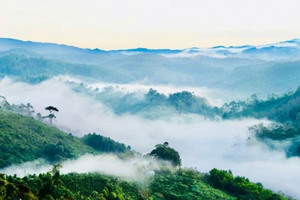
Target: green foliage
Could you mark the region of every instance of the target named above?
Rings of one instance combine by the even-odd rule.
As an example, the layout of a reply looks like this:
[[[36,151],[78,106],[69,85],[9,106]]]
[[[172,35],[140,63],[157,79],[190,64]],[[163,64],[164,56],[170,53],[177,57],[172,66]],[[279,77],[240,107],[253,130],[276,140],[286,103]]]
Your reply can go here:
[[[265,139],[277,140],[280,141],[300,136],[299,130],[292,125],[290,124],[283,125],[277,124],[271,124],[267,127],[261,123],[248,128],[256,135],[254,136],[262,140]]]
[[[1,152],[0,157],[0,168],[14,164],[20,163],[33,160],[40,158],[45,158],[50,161],[58,161],[61,159],[72,158],[77,157],[86,153],[90,153],[94,152],[93,149],[83,144],[80,138],[70,136],[60,131],[56,128],[52,127],[28,117],[17,114],[6,112],[0,110],[0,148]]]
[[[0,174],[0,200],[4,200],[13,199],[18,198],[16,199],[32,200],[36,200],[38,199],[30,190],[24,183],[24,182],[18,179],[18,181],[14,182],[12,182],[6,178],[7,177],[3,174]]]
[[[241,177],[240,176],[234,177],[231,172],[231,171],[220,170],[216,169],[212,169],[207,176],[208,183],[215,187],[227,192],[232,195],[237,197],[237,199],[246,200],[283,200],[288,199],[280,195],[275,193],[270,190],[266,189],[263,188],[262,184],[258,183],[254,183],[250,182],[247,178]]]
[[[231,200],[236,199],[217,189],[215,189],[204,182],[202,174],[196,171],[187,169],[181,169],[173,173],[168,171],[164,171],[159,173],[156,173],[150,186],[150,193],[153,199],[160,200],[201,200],[206,199],[213,200],[218,199]]]
[[[105,152],[124,152],[128,149],[124,144],[116,142],[111,139],[110,138],[99,135],[98,135],[94,133],[93,134],[89,133],[83,137],[83,140],[85,144],[93,148],[98,151]]]
[[[120,200],[127,199],[139,199],[138,186],[133,183],[122,181],[112,177],[106,176],[96,173],[85,174],[81,174],[71,173],[73,174],[63,175],[61,178],[62,181],[67,188],[75,194],[76,199],[88,199],[86,198],[95,199]],[[79,183],[86,183],[83,185]]]
[[[93,200],[132,200],[139,199],[140,197],[137,184],[132,183],[118,180],[112,177],[102,175],[97,173],[89,174],[79,174],[73,173],[65,175],[60,175],[59,170],[60,165],[54,165],[52,171],[45,174],[41,174],[38,176],[34,175],[30,175],[23,178],[19,178],[15,176],[9,176],[8,178],[13,184],[17,184],[22,183],[22,187],[26,189],[26,194],[30,194],[40,199],[47,200],[57,199],[80,200],[80,199],[84,200],[88,199]]]
[[[196,171],[192,170],[185,170],[181,169],[174,173],[167,171],[156,173],[152,179],[150,185],[146,187],[141,187],[135,183],[119,180],[113,177],[101,175],[97,173],[81,174],[74,173],[63,175],[59,175],[59,166],[57,165],[53,167],[52,171],[45,174],[40,174],[39,176],[31,175],[21,178],[14,176],[6,177],[10,181],[12,185],[22,185],[23,189],[16,189],[19,193],[15,193],[20,196],[20,191],[22,190],[24,194],[33,196],[33,199],[38,199],[50,200],[54,199],[83,200],[87,199],[92,200],[151,200],[155,199],[160,200],[195,200],[208,199],[212,200],[217,199],[236,199],[217,189],[215,189],[208,185],[203,180],[203,175]],[[2,189],[3,183],[0,187]]]
[[[274,193],[270,190],[264,189],[260,183],[252,183],[247,179],[243,177],[235,177],[229,172],[215,169],[211,170],[209,175],[202,174],[195,170],[189,169],[179,169],[174,172],[166,171],[157,171],[149,180],[149,185],[140,186],[136,183],[120,180],[114,177],[102,175],[98,173],[79,174],[75,173],[60,175],[59,171],[60,165],[53,165],[52,170],[48,173],[36,175],[31,175],[21,178],[14,176],[10,176],[0,175],[0,199],[12,199],[9,197],[19,197],[23,199],[28,199],[32,200],[39,199],[50,200],[54,199],[83,200],[201,200],[205,199],[212,200],[222,199],[227,200],[232,200],[236,199],[245,200],[285,200],[286,198],[278,194]]]
[[[249,128],[253,135],[253,137],[263,142],[268,145],[271,149],[279,149],[284,151],[288,157],[295,156],[300,156],[300,132],[299,128],[297,128],[292,124],[277,124],[273,123],[267,126],[261,123],[262,124],[255,125]],[[280,146],[284,144],[286,144],[285,145],[284,149]]]
[[[226,118],[249,117],[262,118],[268,118],[268,119],[283,123],[287,122],[291,123],[295,123],[296,127],[300,126],[300,86],[295,92],[291,92],[280,97],[275,97],[277,96],[272,95],[266,100],[258,100],[256,95],[252,95],[251,99],[247,102],[240,101],[235,103],[234,101],[229,104],[225,104],[222,108],[223,112],[224,112],[223,117]]]
[[[210,106],[210,105],[207,100],[208,99],[198,97],[193,94],[193,93],[186,91],[181,91],[183,92],[179,92],[172,94],[170,94],[168,101],[170,105],[176,108],[176,110],[182,113],[195,113],[200,114],[205,117],[212,118],[214,118],[218,113],[218,109],[215,107]]]
[[[169,147],[167,142],[163,143],[165,144],[158,144],[155,149],[151,151],[149,155],[152,156],[153,156],[159,159],[169,161],[175,166],[180,166],[181,164],[181,160],[178,152],[174,149]]]
[[[94,154],[108,151],[104,148],[108,143],[111,152],[124,152],[126,148],[124,144],[117,143],[110,139],[95,134],[91,134],[82,139],[63,132],[53,127],[51,127],[39,121],[35,120],[31,117],[27,117],[22,115],[9,112],[0,109],[0,168],[8,166],[12,164],[19,164],[28,161],[37,160],[35,159],[43,158],[51,162],[55,162],[70,158],[76,158],[87,153]],[[88,137],[103,138],[101,141],[95,140],[96,146],[86,144]]]

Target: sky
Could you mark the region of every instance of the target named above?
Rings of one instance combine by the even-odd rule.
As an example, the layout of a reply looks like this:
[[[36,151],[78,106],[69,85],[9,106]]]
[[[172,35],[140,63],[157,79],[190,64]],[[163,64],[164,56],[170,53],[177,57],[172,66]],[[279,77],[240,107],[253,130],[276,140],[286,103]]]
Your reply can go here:
[[[296,0],[220,0],[150,0],[57,0],[0,0],[0,37],[4,37],[35,41],[60,43],[87,48],[116,49],[141,47],[156,48],[171,48],[208,47],[220,45],[266,44],[300,37],[300,1]]]

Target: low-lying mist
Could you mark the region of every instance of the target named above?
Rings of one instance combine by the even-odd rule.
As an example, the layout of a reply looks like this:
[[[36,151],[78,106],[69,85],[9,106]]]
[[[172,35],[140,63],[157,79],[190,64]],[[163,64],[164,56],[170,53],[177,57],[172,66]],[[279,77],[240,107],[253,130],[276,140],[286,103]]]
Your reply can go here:
[[[153,174],[155,170],[158,170],[163,168],[166,169],[175,170],[170,163],[165,161],[161,161],[150,157],[134,157],[123,159],[115,155],[111,154],[102,154],[95,156],[91,155],[87,155],[83,156],[76,160],[68,160],[61,163],[62,167],[60,170],[60,173],[64,174],[76,172],[77,173],[98,173],[115,176],[126,180],[135,181],[141,183],[146,183],[149,175]],[[1,172],[9,175],[13,175],[15,174],[21,177],[25,176],[29,174],[37,174],[49,172],[53,167],[47,162],[43,160],[37,160],[32,162],[28,162],[18,165],[14,165],[0,170]]]
[[[238,175],[245,176],[254,182],[261,182],[263,185],[276,191],[281,191],[296,198],[300,198],[300,192],[297,186],[300,186],[300,158],[287,158],[282,152],[271,150],[264,144],[253,139],[248,140],[251,133],[247,130],[251,126],[261,122],[270,123],[266,120],[247,119],[233,120],[204,120],[202,116],[189,114],[181,115],[174,115],[166,120],[145,119],[135,115],[124,114],[122,115],[116,115],[107,107],[87,96],[82,96],[78,93],[74,92],[67,84],[53,79],[37,85],[31,85],[13,82],[6,78],[0,81],[0,94],[6,97],[9,102],[14,103],[25,103],[29,102],[34,106],[35,110],[43,115],[49,114],[43,109],[47,106],[51,105],[55,106],[60,110],[56,115],[57,117],[53,124],[62,129],[75,135],[81,136],[90,132],[95,132],[131,146],[134,149],[144,154],[148,153],[158,144],[166,141],[179,152],[183,162],[183,167],[195,167],[202,172],[207,172],[213,168],[232,170],[234,175]],[[72,169],[81,173],[81,167],[75,168]],[[85,163],[92,162],[93,159],[87,159]],[[118,170],[117,165],[111,165],[116,167],[117,172]],[[96,166],[90,170],[96,169]],[[108,166],[112,163],[108,162]]]

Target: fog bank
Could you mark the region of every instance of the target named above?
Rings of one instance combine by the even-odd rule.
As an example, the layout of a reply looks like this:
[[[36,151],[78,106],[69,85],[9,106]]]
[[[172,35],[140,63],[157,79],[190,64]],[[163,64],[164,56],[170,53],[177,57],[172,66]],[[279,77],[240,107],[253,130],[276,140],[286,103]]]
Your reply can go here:
[[[50,80],[37,85],[30,85],[22,83],[15,83],[8,79],[0,80],[0,95],[7,97],[8,101],[12,103],[25,103],[30,102],[34,107],[36,111],[46,115],[48,113],[43,109],[49,105],[55,106],[60,110],[57,114],[55,125],[67,131],[80,136],[90,132],[95,132],[131,146],[132,148],[145,154],[150,152],[156,144],[162,143],[168,141],[171,147],[175,148],[180,153],[184,167],[195,167],[202,172],[207,172],[213,168],[232,170],[233,174],[245,176],[255,182],[260,182],[265,186],[272,189],[276,192],[280,190],[287,194],[300,199],[300,191],[295,187],[300,185],[300,158],[286,158],[282,152],[274,151],[270,150],[267,146],[255,140],[248,140],[249,134],[248,127],[261,122],[270,123],[266,120],[244,119],[238,120],[214,121],[204,120],[200,115],[175,115],[166,120],[154,120],[144,119],[137,116],[127,114],[121,115],[116,115],[108,108],[93,99],[86,96],[82,96],[78,93],[73,92],[71,88],[62,82],[55,80]],[[92,163],[93,159],[86,158],[86,163]],[[117,172],[119,165],[115,165]]]
[[[131,180],[139,182],[147,181],[147,179],[150,175],[154,173],[154,170],[159,170],[162,166],[167,168],[173,170],[172,166],[169,162],[159,161],[153,158],[148,157],[146,158],[142,157],[138,157],[122,159],[115,155],[109,154],[104,154],[95,156],[91,155],[87,155],[83,156],[76,160],[68,160],[61,163],[63,167],[59,170],[61,174],[66,174],[74,172],[77,173],[99,173],[107,175],[116,176],[127,180]],[[15,174],[21,177],[25,176],[29,174],[37,174],[49,172],[53,166],[43,160],[37,160],[32,162],[28,162],[18,165],[14,165],[0,170],[0,172],[10,175],[14,175]]]

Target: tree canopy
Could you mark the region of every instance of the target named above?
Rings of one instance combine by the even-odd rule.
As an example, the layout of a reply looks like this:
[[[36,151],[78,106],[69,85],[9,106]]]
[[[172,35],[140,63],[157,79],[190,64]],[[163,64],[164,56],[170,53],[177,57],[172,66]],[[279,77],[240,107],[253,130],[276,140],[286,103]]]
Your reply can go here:
[[[155,146],[156,148],[150,152],[150,155],[160,159],[169,161],[175,166],[180,166],[181,164],[181,159],[179,153],[174,149],[168,146],[168,142],[163,143],[165,144],[159,144]]]
[[[55,112],[59,112],[59,111],[56,107],[52,106],[49,106],[44,109],[48,110],[51,114],[54,110]]]

